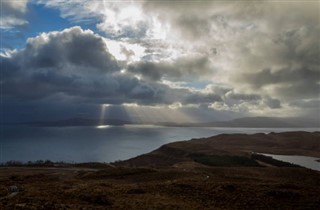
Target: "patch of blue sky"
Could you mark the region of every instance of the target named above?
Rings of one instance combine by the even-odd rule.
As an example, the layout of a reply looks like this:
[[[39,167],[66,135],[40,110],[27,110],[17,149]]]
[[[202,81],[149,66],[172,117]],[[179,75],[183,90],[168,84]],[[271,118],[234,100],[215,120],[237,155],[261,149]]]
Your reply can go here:
[[[204,89],[207,85],[212,84],[214,83],[211,81],[200,81],[184,79],[183,82],[179,81],[175,81],[172,83],[176,83],[178,86],[183,87],[191,88],[196,89]]]
[[[11,50],[15,49],[19,46],[23,45],[24,40],[24,36],[23,32],[20,31],[22,30],[15,28],[11,28],[13,29],[1,29],[0,31],[1,41],[0,52],[3,52],[7,50]]]
[[[196,81],[191,81],[185,80],[185,82],[183,86],[196,89],[201,90],[205,89],[208,85],[216,86],[217,87],[221,87],[228,88],[230,87],[225,84],[220,83],[213,80],[206,80],[198,81],[194,80]]]
[[[30,3],[28,6],[28,11],[25,18],[28,22],[28,24],[24,26],[18,27],[8,30],[2,30],[1,35],[2,43],[0,51],[4,51],[4,49],[21,49],[25,47],[26,41],[29,37],[34,37],[44,32],[56,31],[60,31],[66,28],[69,28],[73,26],[79,26],[85,29],[89,29],[97,33],[96,27],[96,23],[92,21],[87,21],[74,23],[65,19],[61,17],[59,9],[48,8],[43,5],[39,4],[34,4]]]
[[[207,85],[212,84],[214,83],[211,81],[194,81],[186,83],[186,86],[191,88],[200,89],[204,89]]]

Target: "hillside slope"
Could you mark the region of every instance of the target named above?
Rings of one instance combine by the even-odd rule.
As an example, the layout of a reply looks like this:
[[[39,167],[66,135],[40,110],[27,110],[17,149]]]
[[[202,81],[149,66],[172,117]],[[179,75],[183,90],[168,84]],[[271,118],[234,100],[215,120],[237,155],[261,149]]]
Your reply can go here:
[[[245,157],[250,158],[252,153],[263,153],[289,155],[303,155],[307,156],[320,157],[320,132],[285,132],[281,133],[271,133],[267,134],[261,133],[249,135],[247,134],[224,134],[207,138],[176,142],[167,144],[162,146],[158,149],[149,153],[124,161],[115,163],[119,165],[136,166],[160,165],[168,166],[187,161],[195,161],[194,157],[199,155],[212,157],[217,156]]]

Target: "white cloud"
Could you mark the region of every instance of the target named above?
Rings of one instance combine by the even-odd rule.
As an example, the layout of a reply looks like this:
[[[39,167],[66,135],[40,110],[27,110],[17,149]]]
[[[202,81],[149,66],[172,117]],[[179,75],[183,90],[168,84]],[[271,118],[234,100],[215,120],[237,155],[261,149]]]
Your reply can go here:
[[[25,20],[24,16],[27,11],[27,6],[28,0],[11,1],[7,0],[3,0],[0,4],[1,4],[0,24],[0,29],[7,29],[5,30],[11,29],[17,26],[20,26],[25,25],[29,22]]]
[[[123,61],[127,61],[128,63],[140,61],[146,54],[145,51],[145,47],[142,46],[138,44],[132,44],[124,41],[108,39],[104,39],[108,46],[108,49],[111,54],[118,60]]]
[[[78,22],[91,21],[96,23],[97,28],[101,31],[105,32],[107,36],[115,38],[142,38],[154,33],[149,29],[152,28],[152,20],[146,15],[142,9],[142,2],[140,1],[125,2],[117,1],[102,1],[80,0],[69,1],[67,0],[60,0],[54,1],[38,0],[37,2],[51,8],[55,8],[61,10],[61,16],[73,22]]]
[[[27,9],[27,6],[28,0],[2,0],[1,2],[4,10],[5,9],[9,8],[13,9],[22,13],[25,13]]]
[[[10,29],[15,26],[20,26],[24,25],[28,23],[28,21],[12,16],[8,16],[4,17],[1,17],[1,21],[0,26],[1,29]]]

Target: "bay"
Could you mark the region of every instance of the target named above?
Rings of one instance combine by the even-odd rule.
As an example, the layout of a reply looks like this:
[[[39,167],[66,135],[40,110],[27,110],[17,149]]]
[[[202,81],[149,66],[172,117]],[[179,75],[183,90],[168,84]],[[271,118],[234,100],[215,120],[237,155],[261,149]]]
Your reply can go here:
[[[265,133],[301,130],[308,131],[318,131],[318,128],[305,128],[301,129],[295,128],[225,128],[203,127],[170,127],[134,125],[125,125],[127,126],[75,127],[42,127],[20,126],[4,126],[1,128],[0,151],[0,162],[4,162],[12,160],[25,162],[29,161],[42,160],[73,162],[111,162],[119,160],[123,160],[147,153],[165,144],[176,141],[213,136],[224,133],[245,133],[250,134],[262,132]]]
[[[263,155],[271,157],[274,159],[290,163],[294,164],[310,169],[318,171],[320,171],[320,165],[319,158],[306,156],[290,155],[282,155],[266,154],[260,153]]]

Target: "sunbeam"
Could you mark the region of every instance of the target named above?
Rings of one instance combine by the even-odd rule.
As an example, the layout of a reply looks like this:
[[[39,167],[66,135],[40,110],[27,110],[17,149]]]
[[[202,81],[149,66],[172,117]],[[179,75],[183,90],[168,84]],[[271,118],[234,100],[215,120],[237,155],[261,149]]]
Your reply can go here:
[[[133,121],[137,123],[145,124],[164,123],[188,123],[193,121],[193,120],[188,114],[177,108],[172,108],[165,106],[145,106],[133,104],[123,104],[122,107],[127,113],[129,118]]]
[[[105,115],[106,109],[111,105],[107,104],[102,104],[101,107],[101,111],[100,115],[99,124],[97,127],[98,128],[104,128],[109,126],[107,125],[105,125]]]

